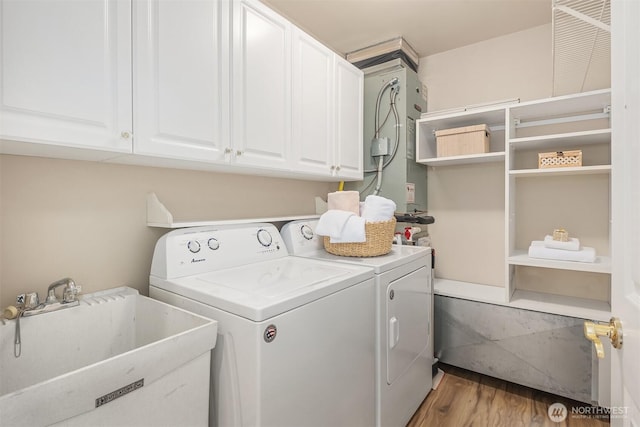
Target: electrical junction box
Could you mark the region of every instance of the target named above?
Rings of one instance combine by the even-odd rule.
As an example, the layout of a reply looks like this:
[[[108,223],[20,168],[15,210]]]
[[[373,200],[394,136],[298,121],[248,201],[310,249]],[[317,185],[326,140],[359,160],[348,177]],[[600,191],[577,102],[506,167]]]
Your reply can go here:
[[[378,162],[373,153],[384,151],[383,145],[379,140],[383,138],[389,138],[389,154],[384,156],[385,162],[390,158],[396,145],[396,128],[399,136],[397,151],[393,159],[383,171],[382,184],[379,195],[391,199],[396,203],[398,212],[427,211],[427,169],[425,165],[416,163],[415,155],[416,121],[426,109],[426,89],[418,79],[417,73],[399,58],[388,62],[364,69],[364,146],[363,161],[364,171],[373,171],[365,173],[363,182],[345,182],[345,190],[360,190],[362,201],[368,195],[373,193],[376,183],[376,172]],[[396,106],[400,122],[396,124],[393,112],[390,112],[390,88],[384,92],[380,102],[379,121],[380,130],[377,141],[375,138],[375,107],[380,88],[394,78],[398,78],[399,92],[396,98]]]
[[[371,157],[390,155],[390,139],[387,137],[383,137],[381,138],[373,138],[371,145]]]

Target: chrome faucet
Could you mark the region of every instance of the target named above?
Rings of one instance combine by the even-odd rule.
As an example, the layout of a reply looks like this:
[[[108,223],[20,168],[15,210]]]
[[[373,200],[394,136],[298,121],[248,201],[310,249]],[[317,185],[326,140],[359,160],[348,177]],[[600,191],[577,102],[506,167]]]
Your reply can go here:
[[[41,304],[36,292],[18,295],[16,302],[17,313],[18,317],[25,317],[59,310],[77,306],[81,303],[78,295],[81,291],[81,285],[76,285],[72,278],[64,278],[52,283],[48,287],[46,300]],[[57,298],[55,292],[58,287],[63,287],[62,301]]]
[[[73,302],[77,300],[77,295],[80,291],[80,287],[76,285],[72,278],[64,278],[50,284],[48,288],[45,304],[52,304],[60,302],[60,303],[65,304]],[[59,301],[55,294],[55,289],[64,285],[62,301]]]

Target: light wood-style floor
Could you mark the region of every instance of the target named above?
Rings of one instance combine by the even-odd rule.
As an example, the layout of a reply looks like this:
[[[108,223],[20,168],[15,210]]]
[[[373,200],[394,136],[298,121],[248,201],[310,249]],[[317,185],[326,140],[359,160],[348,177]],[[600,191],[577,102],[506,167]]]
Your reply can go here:
[[[450,366],[441,364],[440,369],[446,373],[436,390],[432,390],[406,427],[463,427],[472,426],[476,427],[557,426],[570,426],[600,427],[609,426],[609,419],[599,415],[588,416],[572,415],[572,407],[583,408],[588,405],[529,388]],[[567,408],[569,413],[565,421],[558,423],[552,421],[548,415],[549,406],[557,402],[564,404]],[[585,409],[576,409],[585,414]]]

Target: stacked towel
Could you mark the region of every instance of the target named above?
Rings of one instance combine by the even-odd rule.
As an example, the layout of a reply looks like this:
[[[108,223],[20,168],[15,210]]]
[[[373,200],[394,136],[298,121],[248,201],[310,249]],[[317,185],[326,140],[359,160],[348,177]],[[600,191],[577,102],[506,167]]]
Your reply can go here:
[[[366,222],[372,222],[387,221],[392,219],[396,209],[396,205],[392,200],[382,197],[374,195],[368,195],[365,199],[361,214],[362,217],[365,218]]]
[[[546,235],[544,239],[544,246],[547,248],[566,250],[572,251],[576,251],[580,250],[580,243],[579,239],[575,238],[571,238],[565,242],[554,240],[552,235]]]
[[[318,235],[329,236],[331,243],[354,243],[366,241],[365,226],[365,219],[351,212],[340,210],[329,210],[321,215],[315,230]]]
[[[329,193],[327,199],[328,206],[328,210],[340,210],[345,211],[352,212],[356,215],[360,215],[360,208],[359,191],[336,191],[338,192]]]
[[[596,256],[595,249],[590,247],[583,247],[578,250],[570,250],[558,249],[546,247],[544,241],[532,241],[528,253],[529,257],[564,261],[587,262],[591,263],[595,262]]]

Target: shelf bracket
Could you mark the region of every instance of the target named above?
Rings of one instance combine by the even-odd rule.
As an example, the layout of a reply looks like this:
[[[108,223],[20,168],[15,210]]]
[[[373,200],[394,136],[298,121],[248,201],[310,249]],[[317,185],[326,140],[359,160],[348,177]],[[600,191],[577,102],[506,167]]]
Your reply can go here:
[[[163,224],[168,225],[173,223],[173,216],[169,210],[160,201],[157,196],[154,192],[147,193],[147,224]]]

